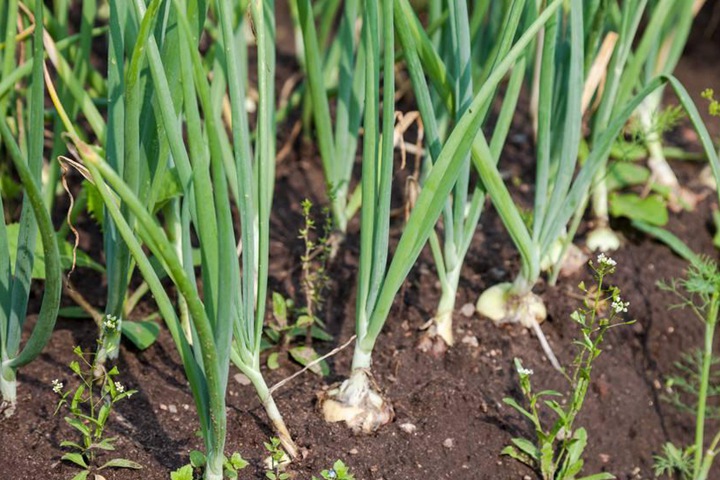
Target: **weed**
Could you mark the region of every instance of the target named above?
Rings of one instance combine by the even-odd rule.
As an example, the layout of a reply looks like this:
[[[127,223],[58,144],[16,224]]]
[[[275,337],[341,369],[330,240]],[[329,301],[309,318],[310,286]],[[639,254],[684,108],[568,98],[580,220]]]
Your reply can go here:
[[[600,347],[608,330],[616,326],[632,323],[624,321],[620,316],[628,310],[629,302],[622,301],[618,287],[604,285],[605,277],[615,271],[617,262],[601,253],[597,258],[597,264],[589,262],[597,288],[587,288],[583,282],[578,286],[584,295],[583,306],[571,314],[571,318],[580,326],[581,334],[575,342],[578,350],[569,372],[562,371],[569,383],[569,392],[565,395],[553,390],[546,390],[535,393],[532,388],[530,378],[534,371],[523,367],[520,359],[515,359],[521,390],[529,406],[528,410],[511,398],[504,398],[505,402],[531,421],[535,430],[535,439],[514,438],[511,445],[504,448],[502,453],[526,464],[539,472],[544,480],[575,479],[584,466],[583,453],[588,441],[587,431],[583,428],[575,428],[574,423],[584,403],[590,381],[593,363],[602,352]],[[557,418],[549,428],[542,423],[540,410],[543,406],[552,410]],[[616,478],[607,472],[583,478],[596,480]],[[569,400],[565,404],[546,397],[565,397]],[[610,308],[603,307],[609,303]]]

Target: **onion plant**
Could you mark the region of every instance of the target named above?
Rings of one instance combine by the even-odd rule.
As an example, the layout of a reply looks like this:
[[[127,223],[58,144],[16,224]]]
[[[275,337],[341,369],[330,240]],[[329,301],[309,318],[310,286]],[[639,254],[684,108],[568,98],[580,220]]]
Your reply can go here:
[[[342,235],[346,230],[348,221],[352,218],[360,205],[361,189],[357,187],[351,195],[350,184],[357,149],[359,128],[362,119],[366,77],[363,72],[364,62],[364,45],[356,43],[355,26],[359,17],[358,11],[361,2],[354,0],[344,2],[336,39],[332,44],[326,57],[322,55],[323,39],[327,36],[325,27],[318,33],[315,23],[315,17],[310,0],[295,0],[302,40],[303,64],[307,77],[307,84],[318,146],[331,202],[335,227]],[[328,89],[328,76],[333,76],[337,87],[334,119],[331,115]],[[322,19],[333,18],[325,12]]]
[[[11,266],[7,227],[4,219],[0,223],[0,390],[3,402],[10,405],[8,412],[13,412],[17,398],[17,370],[37,357],[50,338],[55,324],[60,298],[62,281],[58,246],[50,216],[43,202],[41,183],[44,143],[44,86],[42,61],[35,61],[32,67],[28,98],[29,119],[18,108],[11,124],[8,115],[9,98],[0,101],[0,138],[20,178],[24,190],[15,263]],[[38,234],[42,243],[45,268],[45,285],[39,314],[30,337],[21,349],[21,335],[27,312],[36,243]],[[10,71],[14,66],[16,50],[14,40],[17,34],[18,2],[12,1],[7,4],[4,12],[6,24],[0,27],[6,47],[0,51],[0,60],[4,72]],[[42,28],[35,28],[32,37],[32,59],[42,59],[44,55]],[[42,25],[43,13],[43,2],[38,0],[32,5],[36,25]],[[0,195],[0,213],[4,211]]]
[[[592,119],[590,144],[595,143],[610,121],[624,106],[635,91],[645,85],[658,75],[671,74],[677,65],[688,38],[692,22],[706,0],[675,2],[668,0],[661,0],[656,2],[638,1],[625,3],[620,7],[608,4],[600,6],[597,11],[598,21],[603,31],[617,32],[618,38],[610,65],[607,70],[604,89],[599,98],[599,105]],[[667,163],[662,145],[662,131],[656,123],[664,89],[658,89],[642,102],[635,113],[641,136],[649,154],[648,165],[652,173],[651,182],[670,189],[669,195],[671,206],[692,206],[695,202],[690,193],[682,189],[674,173]],[[609,226],[607,172],[605,168],[599,171],[593,186],[592,203],[595,225],[587,238],[588,247],[594,250],[608,251],[619,247],[619,239]],[[644,29],[638,29],[644,15],[646,25]]]
[[[443,119],[452,114],[457,121],[467,109],[474,93],[472,63],[477,56],[483,61],[476,80],[481,86],[495,66],[511,47],[521,20],[526,1],[507,2],[499,21],[502,26],[495,39],[481,43],[485,52],[473,52],[469,19],[464,2],[449,2],[447,35],[449,47],[436,51],[427,38],[423,38],[421,25],[407,1],[397,2],[396,20],[400,40],[422,118],[425,142],[429,153],[428,159],[432,164],[438,158],[443,142]],[[462,266],[480,218],[485,201],[486,190],[480,181],[475,187],[470,187],[471,164],[469,154],[451,196],[447,201],[442,215],[443,241],[435,231],[430,235],[430,245],[437,268],[442,292],[429,334],[438,337],[447,345],[453,345],[452,319]],[[525,58],[515,67],[505,95],[504,103],[491,140],[491,152],[496,162],[505,141],[518,99],[525,67]],[[447,79],[430,90],[424,76],[423,67],[437,71],[433,76]],[[423,54],[441,63],[427,62],[423,65],[417,45],[426,45],[429,50]],[[493,102],[487,100],[480,115],[485,119]],[[440,101],[433,102],[433,99],[450,99],[449,106]],[[498,9],[497,4],[491,11]]]
[[[400,33],[407,24],[398,20],[402,13],[401,5],[385,0],[381,3],[382,27],[376,6],[370,2],[363,13],[362,41],[365,45],[366,101],[364,116],[363,171],[362,184],[364,201],[361,210],[361,252],[356,311],[356,339],[350,378],[328,393],[321,406],[327,421],[344,421],[356,431],[373,431],[392,418],[392,408],[382,396],[372,376],[372,351],[390,311],[394,298],[431,234],[464,165],[471,148],[488,163],[494,165],[494,159],[481,128],[484,115],[484,106],[492,97],[496,88],[511,68],[515,66],[542,27],[562,7],[563,0],[555,0],[530,24],[503,58],[498,61],[455,125],[430,169],[392,258],[388,265],[388,238],[392,168],[393,96],[394,79],[389,75],[394,59],[394,25],[402,36],[410,33]],[[380,38],[384,52],[383,111],[382,135],[379,135],[377,107],[379,103]],[[409,59],[414,58],[411,51],[406,51]]]
[[[483,315],[497,322],[519,322],[536,332],[548,357],[556,368],[561,369],[539,326],[546,313],[543,301],[531,291],[540,278],[540,266],[543,256],[558,242],[567,242],[568,232],[573,233],[579,221],[578,212],[584,209],[586,196],[594,177],[607,161],[611,147],[630,116],[641,102],[654,91],[669,82],[677,92],[682,87],[671,77],[664,76],[654,79],[608,118],[606,128],[602,129],[583,163],[575,175],[581,135],[582,90],[586,80],[584,69],[583,2],[572,1],[568,12],[558,12],[545,29],[540,62],[538,111],[537,170],[535,198],[532,225],[527,226],[523,220],[520,209],[513,202],[496,166],[479,156],[475,162],[493,203],[518,249],[521,257],[521,269],[514,282],[496,285],[482,293],[477,303],[477,309]]]
[[[220,57],[214,64],[212,85],[199,51],[199,40],[207,13],[205,2],[175,0],[167,12],[178,38],[169,53],[176,58],[177,75],[171,77],[173,64],[163,56],[152,30],[156,27],[163,1],[154,0],[145,8],[144,1],[136,0],[127,13],[140,20],[130,59],[124,74],[127,107],[124,112],[125,137],[137,134],[141,98],[137,78],[131,76],[147,62],[154,95],[157,120],[164,134],[155,160],[162,169],[174,168],[183,193],[165,212],[165,230],[126,177],[120,174],[100,153],[81,140],[66,116],[63,121],[83,163],[77,165],[93,181],[133,259],[148,284],[179,351],[196,404],[207,455],[206,479],[222,478],[226,427],[225,394],[231,360],[250,378],[289,455],[298,454],[261,373],[259,356],[266,297],[270,210],[272,199],[275,154],[274,107],[274,2],[267,0],[250,4],[258,49],[258,67],[260,100],[254,145],[248,132],[249,118],[244,108],[246,81],[238,62],[238,34],[243,31],[243,16],[229,0],[219,0],[213,4],[221,28],[215,51]],[[221,104],[213,92],[229,95],[233,141],[231,145],[221,125]],[[166,272],[180,293],[178,312],[160,282],[157,267]],[[242,270],[239,263],[231,207],[234,198],[239,212],[242,246]],[[201,295],[193,264],[193,235],[200,247]],[[145,245],[159,261],[152,264],[141,245]],[[137,142],[118,142],[124,149],[137,148]],[[183,141],[183,129],[188,130],[187,141]]]

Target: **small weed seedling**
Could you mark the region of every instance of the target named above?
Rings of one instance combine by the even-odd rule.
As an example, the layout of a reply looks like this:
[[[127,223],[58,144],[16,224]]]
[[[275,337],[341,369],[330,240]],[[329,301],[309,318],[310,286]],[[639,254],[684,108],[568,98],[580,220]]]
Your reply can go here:
[[[306,339],[309,345],[312,341],[311,326],[317,324],[324,328],[323,322],[317,317],[325,303],[325,293],[330,279],[327,273],[327,266],[332,254],[333,247],[331,237],[333,230],[332,216],[328,207],[322,208],[323,224],[321,232],[317,230],[316,222],[312,215],[312,202],[306,198],[302,203],[303,214],[305,225],[299,232],[299,238],[303,240],[305,247],[305,252],[301,258],[302,266],[302,288],[305,298],[305,306],[302,313],[309,318]]]
[[[582,306],[570,316],[580,327],[581,333],[580,338],[574,342],[579,348],[569,372],[563,371],[570,385],[567,404],[546,397],[562,397],[561,393],[550,390],[533,393],[530,378],[533,372],[523,367],[519,359],[514,360],[520,379],[520,386],[530,409],[525,408],[511,398],[505,398],[504,402],[529,419],[534,426],[536,438],[532,440],[521,438],[512,439],[512,445],[505,447],[502,452],[526,464],[539,472],[544,480],[575,480],[584,466],[583,451],[587,444],[587,431],[583,428],[575,428],[574,423],[583,405],[590,382],[593,363],[602,352],[600,346],[607,331],[612,327],[632,323],[623,321],[621,315],[626,312],[630,302],[624,302],[617,287],[604,285],[605,277],[615,272],[616,262],[603,254],[597,257],[597,264],[589,263],[598,287],[590,289],[581,283],[579,287],[585,296]],[[553,411],[558,418],[549,428],[542,423],[540,410],[544,406]],[[616,478],[608,473],[597,473],[577,480],[601,480]]]
[[[299,238],[303,240],[305,248],[301,258],[302,270],[301,287],[304,298],[304,307],[297,307],[292,299],[283,297],[280,293],[273,292],[273,321],[264,330],[266,339],[271,343],[278,346],[280,351],[274,351],[268,356],[267,363],[269,369],[278,369],[280,354],[286,351],[293,360],[305,367],[319,357],[312,345],[313,340],[332,341],[332,336],[325,331],[325,324],[319,317],[325,302],[325,295],[329,281],[327,266],[333,250],[331,235],[334,228],[330,211],[326,206],[322,211],[323,223],[321,231],[317,231],[316,222],[312,215],[312,203],[306,198],[302,203],[304,225],[299,232]],[[323,361],[311,367],[311,371],[321,376],[326,376],[330,372],[327,363]],[[272,346],[264,342],[265,349]]]
[[[52,382],[53,391],[61,397],[54,414],[57,414],[62,407],[68,407],[70,414],[63,419],[81,434],[83,440],[79,443],[65,440],[61,442],[61,446],[71,448],[72,452],[63,455],[62,459],[73,463],[82,468],[81,472],[74,476],[72,480],[84,480],[93,471],[97,455],[102,451],[115,451],[114,444],[118,437],[106,437],[106,426],[113,408],[117,402],[132,396],[137,390],[127,390],[117,379],[119,372],[116,366],[109,370],[97,364],[97,355],[93,353],[85,353],[78,345],[73,351],[78,359],[71,362],[69,367],[80,380],[79,385],[73,390],[64,391],[64,384],[57,379]],[[109,468],[125,468],[138,469],[143,468],[138,463],[122,458],[114,458],[97,467],[97,471]],[[106,322],[104,331],[110,330],[112,324],[111,319]]]
[[[337,460],[333,465],[331,469],[327,470],[323,470],[320,475],[323,480],[355,480],[354,474],[350,473],[348,468],[341,460]],[[321,480],[314,476],[313,475],[312,480]]]
[[[283,449],[278,438],[272,437],[270,441],[263,444],[270,455],[266,460],[266,464],[267,470],[265,474],[265,477],[270,480],[286,480],[290,478],[290,474],[284,471],[286,466],[291,462],[289,458]]]
[[[196,450],[190,451],[190,463],[170,473],[170,480],[193,480],[197,478],[202,478],[202,474],[208,461],[204,453]],[[247,467],[248,463],[238,452],[234,452],[229,459],[225,457],[223,462],[224,470],[224,477],[231,479],[237,479],[239,471]]]
[[[655,457],[655,475],[673,475],[683,480],[707,480],[715,457],[720,451],[720,431],[715,435],[709,446],[705,447],[704,438],[705,420],[712,415],[707,406],[708,397],[718,392],[716,388],[711,386],[712,368],[716,361],[713,357],[713,345],[720,306],[720,270],[715,262],[708,258],[696,257],[689,267],[685,278],[675,279],[668,283],[659,283],[660,288],[675,293],[682,301],[674,307],[689,308],[705,326],[704,346],[698,355],[684,355],[683,362],[676,365],[681,369],[682,375],[671,378],[668,383],[671,390],[670,400],[684,411],[691,410],[695,415],[696,420],[694,445],[683,448],[667,442],[663,447],[663,454]],[[689,405],[680,399],[680,392],[697,400]]]

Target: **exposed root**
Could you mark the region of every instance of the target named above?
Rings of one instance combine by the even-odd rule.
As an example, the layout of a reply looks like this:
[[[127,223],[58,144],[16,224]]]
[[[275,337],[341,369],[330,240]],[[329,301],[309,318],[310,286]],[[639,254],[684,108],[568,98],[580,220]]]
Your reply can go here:
[[[477,312],[490,319],[497,325],[508,323],[519,323],[528,328],[532,329],[538,338],[545,353],[554,368],[562,372],[562,368],[552,350],[540,326],[547,316],[547,311],[541,298],[531,292],[521,295],[512,294],[512,283],[501,283],[486,290],[480,297],[476,305]]]
[[[363,433],[368,434],[374,432],[384,425],[392,421],[394,417],[394,411],[391,404],[383,397],[369,369],[355,369],[349,378],[338,387],[320,395],[320,401],[319,406],[327,423],[344,421],[355,433]]]

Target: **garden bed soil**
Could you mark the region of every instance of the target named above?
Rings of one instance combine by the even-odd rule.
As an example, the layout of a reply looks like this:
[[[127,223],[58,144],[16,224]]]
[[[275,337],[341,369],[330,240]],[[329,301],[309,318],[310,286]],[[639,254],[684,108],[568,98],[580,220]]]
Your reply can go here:
[[[432,316],[440,294],[430,254],[424,251],[397,300],[373,355],[375,376],[395,408],[396,420],[371,436],[355,436],[341,424],[326,424],[317,411],[317,393],[348,373],[353,349],[347,348],[330,359],[331,375],[323,380],[309,372],[287,384],[276,395],[277,403],[305,457],[289,467],[295,478],[305,480],[342,458],[359,480],[534,479],[536,473],[499,453],[512,437],[533,435],[531,425],[501,401],[506,395],[521,400],[512,358],[521,357],[525,366],[534,369],[533,384],[538,388],[565,389],[564,382],[543,356],[537,339],[518,325],[499,329],[484,319],[459,313],[464,305],[475,302],[480,291],[498,282],[511,280],[519,265],[516,253],[496,214],[487,208],[464,267],[454,318],[457,346],[437,357],[418,351],[419,328]],[[652,478],[652,457],[667,440],[686,445],[692,442],[694,420],[661,400],[664,380],[681,353],[699,347],[703,326],[687,311],[667,309],[677,299],[657,287],[656,281],[679,276],[686,264],[663,246],[630,229],[623,221],[614,225],[627,237],[623,248],[613,255],[619,266],[611,281],[620,287],[636,324],[611,330],[595,368],[586,405],[576,424],[588,430],[585,475],[607,470],[622,479]],[[118,363],[122,382],[139,393],[119,404],[110,424],[110,435],[118,436],[116,454],[143,464],[143,471],[103,471],[107,479],[167,480],[168,472],[186,463],[191,449],[202,449],[192,398],[171,338],[163,329],[157,343],[143,352],[123,344]],[[0,424],[0,478],[10,480],[71,479],[78,470],[61,460],[60,441],[76,439],[60,415],[52,416],[58,397],[50,389],[53,378],[69,383],[73,347],[93,348],[96,332],[90,321],[61,318],[43,355],[20,371],[18,412]],[[295,297],[302,244],[295,234],[301,225],[300,201],[306,197],[322,204],[323,179],[315,149],[299,138],[289,156],[279,164],[271,246],[270,288]],[[228,452],[238,451],[251,462],[240,478],[263,478],[263,442],[273,435],[252,387],[237,382],[233,368],[228,389]],[[346,341],[353,333],[355,277],[358,258],[357,225],[352,223],[348,237],[331,269],[332,282],[325,319],[336,342],[320,346],[324,352]],[[550,317],[542,327],[561,362],[567,364],[575,352],[571,343],[578,330],[568,315],[579,305],[577,284],[591,279],[586,269],[551,286],[541,284],[536,290],[545,300]],[[673,215],[668,228],[697,251],[717,257],[712,244],[712,209],[717,208],[713,192],[693,211]],[[520,115],[501,163],[507,174],[520,180],[514,194],[523,202],[532,198],[532,146]],[[720,72],[712,50],[691,47],[678,72],[693,91],[719,83]],[[105,288],[99,275],[79,270],[72,276],[77,289],[101,307]],[[81,247],[97,256],[102,237],[89,220],[81,224]],[[270,385],[292,374],[300,367],[285,361],[278,370],[265,372]],[[694,187],[699,165],[674,164],[683,181]],[[681,126],[671,135],[684,147],[694,138]],[[399,234],[403,218],[394,218],[394,240]],[[140,306],[146,314],[154,309],[151,300]],[[281,145],[290,129],[280,133]],[[40,290],[37,286],[33,296],[35,305]],[[399,193],[395,207],[402,206]],[[712,133],[720,133],[715,122]]]

